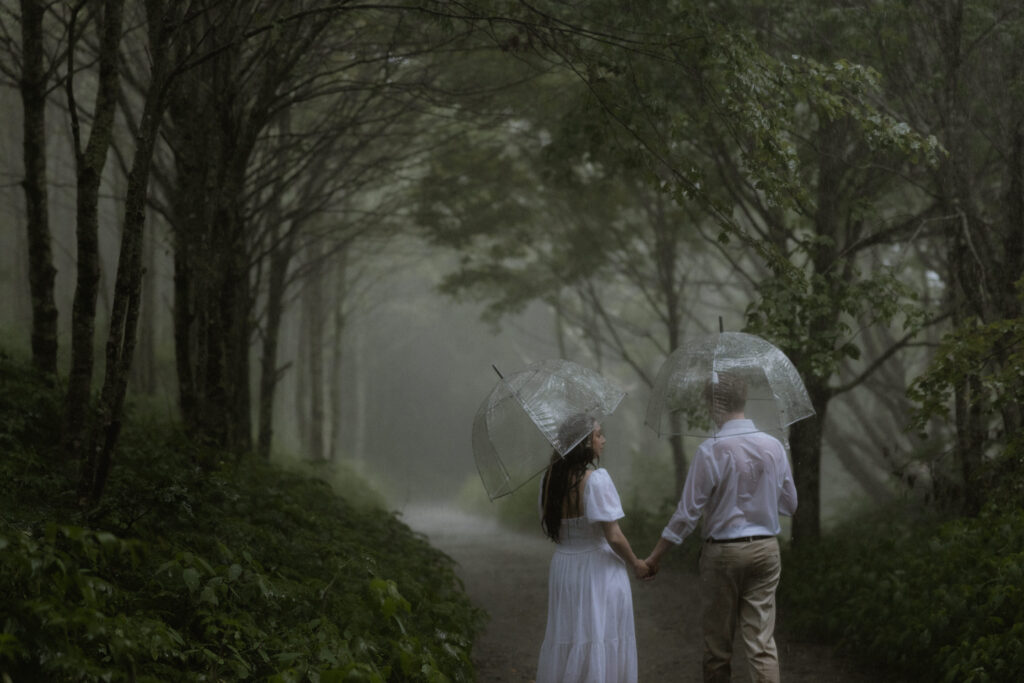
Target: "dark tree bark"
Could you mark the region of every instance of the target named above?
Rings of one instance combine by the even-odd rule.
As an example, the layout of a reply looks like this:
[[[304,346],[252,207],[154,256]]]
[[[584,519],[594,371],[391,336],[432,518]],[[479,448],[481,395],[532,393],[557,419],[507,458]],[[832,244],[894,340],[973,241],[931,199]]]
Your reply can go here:
[[[201,92],[208,90],[205,79],[210,78],[220,92],[231,87],[222,81],[225,76],[208,64],[187,75],[180,88],[175,89],[171,106],[173,126],[169,134],[175,153],[177,185],[171,189],[172,221],[175,247],[174,318],[180,405],[185,423],[191,434],[213,445],[243,452],[251,447],[249,412],[251,399],[248,389],[248,351],[251,335],[248,245],[245,240],[242,202],[246,161],[253,139],[219,113],[215,102],[203,102]]]
[[[254,254],[254,227],[249,217],[248,170],[261,135],[278,112],[291,71],[306,54],[323,25],[323,18],[308,22],[290,22],[281,30],[294,32],[281,38],[261,33],[264,43],[248,46],[244,37],[246,26],[257,18],[252,8],[228,3],[216,6],[202,21],[207,23],[191,38],[208,51],[201,64],[184,75],[172,94],[168,138],[174,154],[176,182],[169,190],[175,246],[175,339],[182,414],[189,432],[210,444],[238,452],[252,450],[252,438],[249,354],[254,332],[254,306],[253,265],[260,258]],[[267,374],[263,389],[270,387],[272,377]]]
[[[65,400],[64,439],[67,449],[81,459],[85,445],[93,376],[96,305],[100,281],[99,232],[99,194],[103,172],[113,138],[113,125],[120,89],[119,48],[122,37],[123,0],[104,0],[92,3],[97,15],[97,26],[100,34],[98,60],[99,70],[97,91],[88,142],[83,149],[74,86],[77,11],[72,13],[69,32],[68,73],[65,83],[74,142],[77,189],[76,204],[77,272],[72,315],[71,363]]]
[[[31,342],[33,365],[45,374],[56,375],[58,342],[57,337],[58,313],[54,296],[55,269],[53,261],[48,211],[46,144],[46,119],[45,115],[47,84],[47,74],[44,62],[43,23],[46,4],[40,0],[21,0],[22,72],[20,89],[23,106],[23,154],[25,177],[22,183],[26,199],[28,259],[28,275],[31,298],[32,321]]]
[[[821,531],[821,449],[824,424],[832,391],[828,387],[812,378],[806,385],[816,415],[793,424],[789,439],[793,464],[794,479],[798,493],[798,508],[792,522],[791,535],[793,544],[802,544],[818,541]]]
[[[273,417],[276,392],[281,372],[278,367],[278,352],[281,322],[284,311],[284,299],[286,288],[286,278],[291,256],[291,248],[286,244],[271,255],[267,289],[266,320],[263,338],[263,346],[260,359],[260,378],[257,453],[262,459],[269,459],[273,440]]]
[[[302,313],[306,320],[303,326],[306,333],[305,340],[305,353],[307,358],[309,374],[308,381],[309,403],[308,436],[306,440],[308,450],[307,457],[316,463],[325,460],[324,424],[324,318],[326,311],[323,293],[323,259],[321,245],[314,243],[306,250],[312,266],[304,290]]]
[[[330,418],[329,423],[329,437],[327,459],[333,462],[341,456],[343,413],[345,407],[342,377],[346,358],[345,350],[345,330],[347,322],[346,304],[347,296],[347,253],[342,253],[335,274],[337,280],[334,290],[339,295],[333,305],[332,318],[333,322],[330,370],[327,381],[329,402],[328,406]]]
[[[174,11],[174,3],[161,0],[146,0],[146,10],[149,35],[149,54],[152,61],[150,81],[135,141],[136,145],[128,178],[123,227],[106,348],[106,362],[104,379],[99,398],[96,423],[90,433],[90,448],[84,459],[79,484],[79,491],[84,505],[95,505],[101,498],[107,481],[119,435],[137,335],[137,325],[141,301],[143,237],[151,166],[166,105],[166,89],[172,76],[171,61],[171,43],[177,24],[167,14]]]
[[[155,237],[150,228],[144,231],[143,254],[143,269],[142,298],[140,314],[140,329],[135,361],[132,366],[132,390],[149,396],[156,392],[156,328],[157,290],[155,276],[156,258]],[[152,224],[147,221],[147,228]]]

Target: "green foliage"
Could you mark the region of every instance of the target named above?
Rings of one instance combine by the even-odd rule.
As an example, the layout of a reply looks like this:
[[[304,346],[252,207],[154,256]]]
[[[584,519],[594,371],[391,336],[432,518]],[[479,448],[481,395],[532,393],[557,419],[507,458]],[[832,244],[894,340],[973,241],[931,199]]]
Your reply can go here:
[[[1015,317],[982,324],[976,319],[971,319],[944,337],[926,372],[917,378],[908,389],[908,394],[919,406],[912,423],[913,427],[923,429],[932,418],[949,418],[957,389],[970,388],[963,392],[967,406],[987,416],[981,447],[989,456],[977,480],[968,484],[984,488],[988,503],[1015,509],[1024,494],[1024,438],[1015,422],[1021,419],[1020,409],[1024,402],[1024,318]],[[1024,279],[1017,283],[1018,291],[1024,293]]]
[[[945,417],[948,413],[955,389],[970,378],[978,377],[981,382],[981,390],[970,397],[970,405],[981,405],[988,409],[1000,411],[1008,407],[1020,405],[1024,396],[1024,318],[1000,319],[984,326],[974,318],[945,336],[926,373],[919,377],[910,388],[909,395],[921,405],[914,424],[920,428],[932,417]]]
[[[901,521],[906,511],[888,510],[883,517],[852,519],[816,545],[788,553],[779,597],[788,623],[808,636],[827,638],[908,681],[985,682],[1017,681],[1024,668],[1024,648],[1021,640],[1024,617],[1024,511],[990,511],[975,519]]]
[[[0,506],[0,599],[5,617],[0,634],[0,672],[16,680],[151,681],[194,680],[350,681],[472,681],[470,649],[483,615],[470,605],[453,570],[453,562],[379,506],[350,504],[322,480],[249,459],[238,460],[195,448],[169,425],[136,419],[128,420],[103,506],[84,517],[74,506],[73,468],[60,465],[39,421],[58,407],[57,394],[35,384],[31,374],[6,361],[0,362],[0,439],[6,447],[0,470],[4,496]]]
[[[857,336],[851,321],[858,320],[858,327],[880,324],[886,325],[903,316],[905,329],[913,329],[921,323],[921,311],[917,306],[914,292],[889,271],[880,270],[865,278],[853,277],[838,269],[823,273],[812,273],[784,264],[776,268],[774,273],[759,284],[759,299],[747,308],[747,331],[770,339],[792,357],[800,360],[802,368],[819,378],[830,378],[845,359],[859,360],[862,350],[851,340]],[[808,334],[807,330],[815,330],[817,334]]]

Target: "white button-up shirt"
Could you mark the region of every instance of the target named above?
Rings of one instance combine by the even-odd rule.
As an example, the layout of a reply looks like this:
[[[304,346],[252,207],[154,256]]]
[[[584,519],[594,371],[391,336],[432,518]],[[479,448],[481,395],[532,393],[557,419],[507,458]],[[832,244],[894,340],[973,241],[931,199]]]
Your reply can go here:
[[[784,447],[778,439],[758,431],[750,419],[734,419],[726,422],[715,436],[703,442],[698,449],[687,476],[677,509],[662,533],[663,538],[678,545],[693,531],[702,514],[704,518],[703,533],[706,538],[724,539],[758,535],[776,535],[780,533],[779,514],[791,516],[797,508],[797,493]]]

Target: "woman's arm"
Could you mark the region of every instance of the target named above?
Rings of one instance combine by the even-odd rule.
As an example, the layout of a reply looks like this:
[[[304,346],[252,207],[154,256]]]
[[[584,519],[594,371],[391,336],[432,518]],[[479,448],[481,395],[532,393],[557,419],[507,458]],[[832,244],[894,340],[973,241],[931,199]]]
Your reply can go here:
[[[645,561],[650,569],[652,578],[659,570],[661,557],[675,544],[663,537],[659,539],[654,549]]]
[[[621,530],[617,521],[602,522],[602,525],[605,537],[611,547],[629,567],[632,567],[635,574],[638,579],[646,578],[650,574],[650,570],[645,562],[637,558],[631,548],[630,544]]]

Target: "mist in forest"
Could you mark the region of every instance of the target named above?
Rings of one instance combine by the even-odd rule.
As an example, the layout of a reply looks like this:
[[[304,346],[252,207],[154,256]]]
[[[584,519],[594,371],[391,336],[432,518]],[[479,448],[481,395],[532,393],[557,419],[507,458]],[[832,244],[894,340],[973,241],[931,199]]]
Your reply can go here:
[[[371,181],[341,177],[326,189],[317,184],[329,174],[310,172],[289,188],[267,159],[289,153],[304,133],[291,118],[272,121],[249,153],[247,183],[273,188],[272,200],[237,221],[238,239],[261,255],[233,280],[252,281],[245,326],[229,331],[249,340],[247,354],[234,351],[230,373],[248,362],[251,424],[221,441],[250,445],[260,425],[273,425],[266,438],[272,460],[345,464],[378,487],[395,509],[423,499],[452,500],[481,493],[469,439],[474,412],[497,380],[492,364],[509,374],[534,361],[563,356],[607,375],[626,389],[627,397],[605,426],[610,439],[605,463],[631,502],[656,505],[675,494],[672,482],[696,444],[677,454],[642,424],[650,381],[673,345],[719,327],[739,332],[747,322],[747,309],[760,298],[754,279],[766,276],[762,265],[740,247],[724,257],[714,246],[712,222],[634,173],[620,173],[623,159],[606,158],[607,177],[601,177],[585,150],[563,162],[546,153],[560,117],[573,117],[566,92],[585,93],[572,78],[514,94],[526,113],[464,120],[400,109],[394,114],[407,128],[374,137],[360,169],[371,169]],[[191,306],[205,294],[206,329],[176,321],[176,257],[197,273],[219,273],[233,252],[229,245],[208,264],[192,245],[218,237],[219,225],[174,218],[198,199],[218,202],[165,170],[154,181],[142,239],[141,307],[128,404],[186,422],[192,432],[216,435],[246,421],[236,414],[213,428],[202,424],[203,412],[179,397],[182,377],[202,381],[205,371],[194,357],[176,367],[179,334],[216,338],[219,310],[202,288],[226,287],[194,276]],[[900,492],[883,446],[894,441],[904,461],[917,445],[903,435],[907,407],[902,388],[920,367],[922,353],[876,372],[877,382],[832,399],[822,452],[822,517],[827,523],[862,500],[883,501]],[[551,237],[555,252],[569,244],[595,272],[519,301],[507,301],[499,326],[480,321],[485,308],[468,290],[458,300],[437,289],[445,276],[486,263],[486,249],[472,253],[474,239],[497,241],[490,253],[515,253],[526,242]],[[20,101],[6,96],[0,106],[0,187],[0,330],[5,347],[28,358],[32,313],[27,274]],[[45,132],[60,371],[68,371],[76,277],[76,169],[73,139],[59,101],[53,103]],[[124,222],[128,137],[120,126],[114,137],[121,164],[110,163],[98,192],[98,272],[93,385],[99,382]],[[331,145],[317,161],[326,165],[366,142],[360,120],[325,101],[314,106],[337,116]],[[278,331],[272,420],[259,413],[262,343],[271,328]],[[288,246],[279,326],[266,323],[269,273],[283,243]],[[514,81],[521,74],[500,58],[469,73],[437,56],[453,79],[490,84],[495,75]],[[862,345],[877,359],[897,340],[891,325],[879,324],[850,334],[849,344]],[[189,118],[187,88],[168,112],[170,134],[206,134],[204,117]],[[673,258],[671,293],[654,290],[654,254]],[[474,144],[432,145],[454,121],[467,131]],[[462,217],[461,236],[444,233],[434,212],[439,205]],[[426,93],[438,86],[409,62],[409,82]],[[282,219],[325,194],[334,202],[299,218]],[[581,173],[592,185],[541,181],[547,174]],[[368,109],[397,106],[374,88],[363,92]],[[202,155],[170,143],[182,164],[207,162]],[[428,154],[435,173],[402,174]],[[432,229],[441,246],[421,240],[419,218]],[[868,363],[852,359],[840,371],[850,378]],[[644,305],[663,298],[674,302],[671,312]],[[522,273],[510,272],[508,289],[523,288]],[[865,422],[879,425],[874,435],[856,428]],[[487,199],[498,187],[509,204]],[[189,73],[186,82],[202,83],[203,73]],[[641,268],[615,270],[616,259]],[[595,245],[620,245],[607,256]],[[245,402],[226,400],[226,410]]]
[[[374,254],[372,269],[387,274],[375,282],[364,308],[355,312],[346,335],[347,360],[343,376],[342,441],[337,457],[370,480],[396,510],[424,502],[463,506],[467,497],[476,501],[474,511],[482,511],[486,493],[478,476],[471,446],[471,427],[477,409],[499,380],[492,365],[507,376],[533,362],[559,356],[552,310],[538,303],[496,325],[481,321],[482,306],[454,299],[437,292],[438,281],[453,261],[453,255],[406,243],[393,254]],[[643,423],[650,391],[621,363],[594,357],[583,343],[570,344],[571,358],[582,365],[601,371],[627,392],[616,412],[603,422],[608,444],[601,466],[606,467],[620,484],[627,505],[657,506],[674,495],[668,444]],[[865,494],[829,448],[823,458],[823,512],[826,523],[838,519],[844,511],[866,500]],[[291,411],[293,401],[283,400],[277,411],[283,459],[304,458]],[[537,477],[517,491],[516,496],[532,496],[538,484]],[[287,394],[295,390],[294,376],[286,376],[281,389]],[[723,319],[739,324],[740,315],[723,309]],[[687,438],[688,456],[699,440]],[[493,508],[506,503],[503,498],[490,503]]]
[[[396,510],[423,500],[458,506],[460,495],[486,499],[473,458],[470,438],[473,416],[498,379],[491,364],[507,375],[535,361],[559,356],[555,318],[550,308],[538,303],[496,325],[481,320],[482,306],[443,295],[436,287],[453,264],[453,253],[401,238],[358,257],[370,283],[346,320],[340,376],[341,398],[337,413],[326,416],[328,424],[338,423],[339,444],[331,457],[367,478]],[[656,505],[673,495],[667,443],[642,424],[649,391],[628,368],[607,358],[597,359],[586,344],[568,342],[572,360],[605,373],[627,391],[626,399],[604,425],[610,441],[603,464],[620,483],[627,504]],[[136,374],[149,373],[153,396],[142,399],[147,406],[177,420],[177,393],[171,340],[172,271],[167,234],[156,230],[147,280],[152,290],[146,300],[155,305],[140,329],[141,338],[151,340],[158,367],[139,366]],[[275,406],[275,459],[287,462],[315,460],[304,448],[296,399],[301,361],[299,311],[302,292],[291,300],[282,332],[280,397]],[[0,330],[5,347],[27,355],[31,316],[25,282],[24,239],[20,230],[0,230]],[[74,204],[69,165],[53,164],[55,179],[51,208],[62,343],[66,348],[74,279]],[[826,445],[823,460],[823,518],[827,522],[866,497],[861,487]],[[15,227],[23,214],[23,196],[17,182],[15,126],[4,128],[0,158],[7,160],[0,192],[0,222]],[[116,238],[112,232],[119,199],[108,194],[101,208],[111,219],[101,236],[102,280],[100,302],[109,302]],[[731,330],[742,324],[742,306],[710,307],[697,301],[710,328],[721,315]],[[8,100],[4,114],[10,120],[18,117]],[[60,142],[65,132],[56,128],[52,136]],[[651,358],[652,370],[661,359]]]

